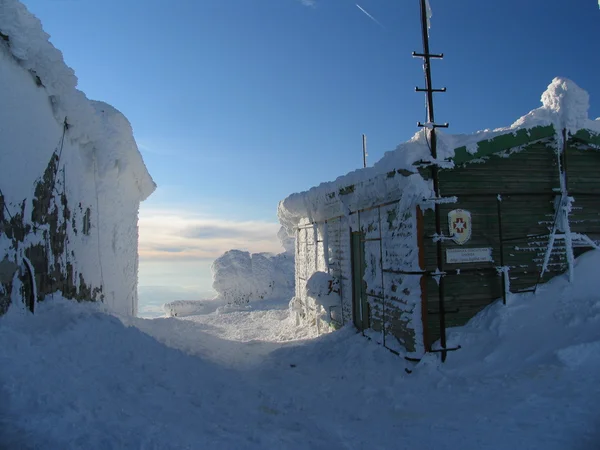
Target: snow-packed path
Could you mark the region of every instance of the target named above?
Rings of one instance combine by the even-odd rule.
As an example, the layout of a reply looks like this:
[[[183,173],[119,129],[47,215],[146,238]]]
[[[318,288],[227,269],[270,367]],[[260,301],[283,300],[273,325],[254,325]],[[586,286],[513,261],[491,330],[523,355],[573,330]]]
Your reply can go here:
[[[275,350],[286,346],[303,344],[305,340],[316,337],[316,331],[311,328],[299,328],[294,325],[287,308],[289,299],[262,302],[248,310],[235,310],[225,313],[214,313],[177,318],[163,318],[151,320],[137,319],[129,319],[128,322],[162,342],[170,346],[194,355],[198,355],[222,366],[245,369],[262,364],[267,356]]]
[[[463,349],[450,355],[446,364],[440,366],[435,355],[427,357],[416,367],[356,334],[350,327],[309,341],[291,327],[284,309],[247,311],[186,319],[134,320],[134,326],[101,312],[97,306],[56,300],[44,302],[33,317],[15,308],[0,320],[0,449],[403,449],[470,450],[491,449],[598,450],[600,443],[600,279],[594,275],[600,262],[600,253],[579,260],[577,286],[568,286],[563,278],[542,289],[536,297],[526,295],[507,306],[493,305],[466,326],[450,334],[451,342],[460,342]],[[275,342],[259,340],[266,335]]]

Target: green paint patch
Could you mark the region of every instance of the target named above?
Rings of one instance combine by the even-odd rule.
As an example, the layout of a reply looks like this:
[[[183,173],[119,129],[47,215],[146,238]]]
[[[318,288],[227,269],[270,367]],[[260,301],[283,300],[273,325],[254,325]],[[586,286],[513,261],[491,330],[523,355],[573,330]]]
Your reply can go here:
[[[572,137],[577,140],[582,141],[595,147],[600,148],[600,134],[590,130],[586,129],[582,129],[575,133]]]
[[[542,139],[554,137],[555,133],[554,127],[550,125],[548,126],[540,126],[529,129],[521,129],[515,132],[510,132],[506,134],[500,135],[488,140],[482,140],[477,143],[477,151],[472,154],[468,152],[465,145],[454,150],[455,155],[452,161],[456,164],[462,164],[472,160],[491,156],[492,154],[531,143]]]

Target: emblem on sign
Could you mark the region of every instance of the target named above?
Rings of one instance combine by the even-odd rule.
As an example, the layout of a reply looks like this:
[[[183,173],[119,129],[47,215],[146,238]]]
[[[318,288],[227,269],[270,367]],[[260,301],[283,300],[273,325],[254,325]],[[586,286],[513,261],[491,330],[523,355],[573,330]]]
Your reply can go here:
[[[461,245],[467,242],[471,236],[471,215],[469,211],[459,209],[449,211],[448,216],[450,236],[457,244]]]

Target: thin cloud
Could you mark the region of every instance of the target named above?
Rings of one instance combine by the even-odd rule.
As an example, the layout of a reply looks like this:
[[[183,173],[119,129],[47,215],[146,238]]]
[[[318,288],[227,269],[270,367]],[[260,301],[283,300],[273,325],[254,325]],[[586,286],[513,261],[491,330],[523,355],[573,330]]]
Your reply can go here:
[[[239,222],[235,223],[229,222],[211,223],[200,224],[196,226],[192,226],[184,231],[185,236],[189,238],[206,239],[227,239],[250,238],[257,240],[267,240],[272,238],[272,229],[271,224],[266,225],[254,222]]]
[[[305,6],[314,7],[316,3],[316,0],[300,0],[300,3],[304,5]]]
[[[253,252],[266,252],[277,253],[283,251],[277,236],[280,225],[276,223],[257,221],[236,221],[222,220],[174,210],[142,210],[140,211],[139,228],[139,250],[140,258],[145,261],[206,260],[213,260],[228,250],[237,249]]]

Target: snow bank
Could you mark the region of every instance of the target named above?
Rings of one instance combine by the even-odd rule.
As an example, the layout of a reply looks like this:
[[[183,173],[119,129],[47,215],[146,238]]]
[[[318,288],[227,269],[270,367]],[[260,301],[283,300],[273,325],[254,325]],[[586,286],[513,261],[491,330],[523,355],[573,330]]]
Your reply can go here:
[[[281,224],[291,233],[301,220],[306,218],[310,221],[320,221],[346,213],[350,210],[369,207],[369,202],[384,203],[390,195],[390,191],[411,189],[414,193],[424,199],[432,197],[432,186],[418,175],[415,164],[419,162],[427,163],[432,161],[428,143],[428,128],[423,128],[408,141],[398,146],[394,151],[388,152],[371,167],[359,169],[339,177],[335,181],[323,183],[304,192],[292,194],[280,202],[278,208],[278,216]],[[479,131],[472,134],[446,134],[441,129],[436,129],[438,158],[440,166],[453,167],[451,160],[455,155],[455,150],[465,146],[470,153],[476,153],[478,142],[492,139],[498,136],[510,133],[514,134],[521,130],[529,130],[535,127],[552,125],[557,133],[565,129],[572,134],[582,129],[587,129],[600,134],[600,119],[592,120],[588,119],[589,95],[572,81],[565,78],[555,77],[541,97],[542,106],[530,112],[516,121],[510,127]],[[399,173],[404,176],[389,177],[393,173]]]
[[[461,345],[461,349],[449,354],[445,370],[470,376],[513,374],[517,371],[527,371],[534,367],[554,367],[558,366],[576,369],[581,366],[592,366],[600,370],[600,294],[600,279],[597,275],[600,264],[600,251],[593,250],[585,253],[576,259],[574,270],[576,277],[576,283],[569,283],[568,274],[561,275],[538,287],[537,293],[511,294],[509,305],[503,305],[500,300],[481,312],[463,327],[448,329],[448,347]],[[437,366],[437,357],[428,353],[423,364],[427,365],[434,360],[433,364]]]
[[[439,356],[430,354],[416,365],[365,339],[349,325],[338,332],[282,346],[283,340],[295,339],[284,309],[203,316],[190,320],[125,318],[124,323],[103,312],[101,305],[81,304],[54,299],[41,303],[38,315],[25,314],[14,305],[0,320],[0,447],[57,449],[104,448],[326,449],[337,448],[433,448],[442,450],[569,449],[597,449],[600,436],[598,428],[600,313],[600,279],[597,275],[600,252],[588,252],[577,260],[575,284],[569,284],[565,275],[539,288],[537,295],[514,295],[511,305],[492,305],[463,327],[453,329],[450,338],[463,347],[449,354],[446,364],[439,364]]]
[[[281,229],[278,235],[286,251],[276,255],[268,253],[255,253],[251,254],[247,251],[235,250],[228,251],[214,261],[211,267],[213,275],[213,289],[218,293],[216,300],[237,305],[243,305],[253,301],[276,299],[288,299],[294,296],[294,241]]]
[[[230,250],[215,260],[212,266],[213,276],[213,287],[218,293],[217,299],[230,303],[241,305],[254,301],[281,298],[291,298],[294,293],[294,256],[286,252],[275,255],[267,253],[257,253],[251,254],[245,251],[235,250]]]
[[[179,300],[164,304],[163,309],[168,317],[181,317],[208,314],[214,312],[222,303],[216,300]]]
[[[144,164],[133,137],[131,126],[125,117],[111,105],[88,100],[82,92],[76,89],[77,79],[72,69],[65,65],[61,53],[50,42],[39,21],[18,0],[1,0],[0,5],[0,104],[0,179],[1,199],[5,205],[0,214],[0,222],[9,232],[0,234],[0,258],[18,266],[22,264],[22,257],[27,254],[36,268],[40,298],[57,290],[72,298],[102,300],[115,311],[126,314],[136,314],[137,304],[138,231],[137,226],[139,204],[153,192],[155,185]]]

